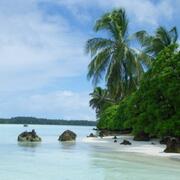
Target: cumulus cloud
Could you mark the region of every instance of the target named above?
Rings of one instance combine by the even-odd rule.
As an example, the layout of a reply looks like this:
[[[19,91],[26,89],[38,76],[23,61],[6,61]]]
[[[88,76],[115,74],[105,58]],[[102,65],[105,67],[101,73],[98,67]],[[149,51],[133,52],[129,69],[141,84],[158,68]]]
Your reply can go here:
[[[86,56],[84,54],[84,43],[87,37],[81,32],[74,30],[73,33],[68,20],[59,14],[58,16],[46,14],[40,9],[37,1],[33,0],[26,1],[20,0],[8,1],[2,0],[0,3],[0,21],[1,25],[0,34],[0,64],[1,68],[0,75],[0,79],[1,87],[0,91],[1,109],[1,116],[6,117],[16,115],[36,115],[40,116],[45,114],[49,117],[56,117],[79,118],[93,118],[88,106],[88,94],[81,96],[75,93],[57,92],[52,88],[48,94],[43,94],[44,88],[49,87],[55,79],[68,78],[85,74],[88,61]],[[82,113],[78,108],[86,109]],[[70,101],[70,98],[77,101]],[[86,105],[81,102],[85,101]],[[58,88],[63,89],[63,87]]]
[[[95,115],[88,106],[89,97],[87,92],[90,92],[90,87],[79,87],[85,82],[72,82],[72,86],[79,85],[76,92],[67,87],[61,86],[61,79],[72,79],[75,77],[84,77],[87,72],[88,57],[84,53],[84,45],[86,41],[92,33],[90,29],[97,18],[104,12],[113,8],[122,7],[126,9],[131,22],[138,26],[147,26],[147,28],[158,25],[162,19],[171,20],[175,12],[179,10],[180,5],[177,0],[161,0],[156,2],[140,0],[85,0],[17,0],[1,0],[0,3],[0,65],[1,69],[0,74],[0,81],[1,85],[0,92],[0,117],[6,117],[20,115],[29,115],[43,117],[61,118],[77,119],[75,118],[86,119],[95,119]],[[54,89],[54,82],[58,83]]]
[[[26,7],[26,11],[22,10],[18,5],[15,10],[8,12],[8,8],[13,6],[13,4],[4,5],[0,4],[0,8],[4,9],[0,13],[0,20],[1,24],[0,35],[0,63],[2,71],[0,73],[0,79],[3,89],[8,89],[15,80],[17,83],[17,87],[26,87],[20,83],[31,84],[31,88],[36,88],[36,85],[43,86],[45,82],[47,82],[56,77],[63,77],[79,75],[84,71],[84,66],[88,64],[85,58],[83,48],[84,42],[86,38],[82,34],[74,32],[77,36],[74,36],[68,23],[60,14],[58,18],[46,16],[40,11],[36,2],[32,0],[30,4]],[[25,5],[27,1],[22,1],[18,0],[16,1]],[[33,76],[34,82],[28,83],[28,82]],[[21,77],[23,73],[25,76]]]

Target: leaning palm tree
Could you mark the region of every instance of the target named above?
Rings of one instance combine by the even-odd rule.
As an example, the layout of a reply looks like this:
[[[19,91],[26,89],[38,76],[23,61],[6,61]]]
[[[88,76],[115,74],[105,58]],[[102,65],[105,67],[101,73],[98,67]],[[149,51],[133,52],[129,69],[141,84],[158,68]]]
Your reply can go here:
[[[109,13],[104,14],[96,23],[94,27],[95,32],[98,32],[102,30],[108,34],[104,37],[99,37],[93,38],[88,40],[86,46],[87,53],[90,53],[92,59],[88,67],[88,78],[93,80],[92,81],[95,86],[103,79],[105,79],[108,90],[116,99],[118,98],[120,99],[134,90],[137,86],[139,80],[143,71],[141,64],[138,60],[138,56],[135,50],[130,47],[130,40],[128,37],[128,20],[124,9],[119,9],[113,11]]]
[[[90,93],[91,99],[89,103],[92,108],[96,110],[96,111],[97,117],[103,108],[104,108],[114,103],[114,101],[110,98],[107,90],[105,89],[99,88],[101,87],[96,87],[92,93]]]
[[[143,49],[142,54],[146,59],[147,57],[152,60],[153,59],[157,56],[160,51],[161,51],[166,47],[172,44],[175,44],[178,38],[178,35],[176,27],[174,27],[168,31],[167,29],[161,26],[156,30],[154,37],[153,35],[149,35],[146,31],[140,31],[134,34],[134,35],[140,43]]]

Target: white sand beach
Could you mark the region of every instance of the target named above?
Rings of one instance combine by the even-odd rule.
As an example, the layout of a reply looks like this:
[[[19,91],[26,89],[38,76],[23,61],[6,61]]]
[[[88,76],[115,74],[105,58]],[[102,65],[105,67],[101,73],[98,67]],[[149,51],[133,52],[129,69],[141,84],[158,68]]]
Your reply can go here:
[[[176,153],[165,153],[163,152],[166,147],[166,145],[164,145],[160,144],[158,139],[153,139],[150,141],[135,141],[133,140],[133,136],[129,135],[120,135],[122,136],[117,136],[117,143],[114,143],[114,139],[112,138],[115,136],[109,136],[101,138],[99,137],[95,138],[87,137],[89,138],[84,138],[83,141],[87,143],[93,143],[97,146],[100,146],[106,148],[113,148],[113,150],[123,152],[129,152],[140,153],[148,155],[157,156],[176,158],[176,159],[180,160],[180,154]],[[133,144],[130,145],[122,145],[120,144],[123,140],[127,140]]]

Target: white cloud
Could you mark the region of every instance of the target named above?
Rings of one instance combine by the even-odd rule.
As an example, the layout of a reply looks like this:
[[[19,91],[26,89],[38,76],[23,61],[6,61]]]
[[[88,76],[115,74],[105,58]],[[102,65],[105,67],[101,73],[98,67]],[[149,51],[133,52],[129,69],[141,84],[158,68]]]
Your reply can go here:
[[[0,1],[0,21],[1,25],[0,34],[0,65],[2,70],[0,72],[0,81],[2,85],[1,90],[12,89],[11,86],[16,82],[15,88],[37,88],[37,84],[40,88],[51,80],[51,79],[59,77],[76,76],[81,74],[88,62],[83,50],[84,42],[86,38],[78,32],[72,31],[66,19],[60,16],[56,17],[47,17],[39,10],[35,1],[31,0],[31,3],[28,3],[28,7],[26,6],[26,2],[17,0],[17,2],[24,4],[26,11],[22,11],[22,7],[17,6],[14,12],[13,4],[3,5]],[[9,12],[8,8],[13,9]],[[31,80],[33,77],[33,83]],[[29,87],[25,86],[29,84]]]
[[[173,17],[173,13],[174,5],[172,0],[162,0],[155,2],[155,3],[150,0],[85,0],[75,0],[77,1],[71,0],[65,0],[67,1],[59,0],[53,0],[53,2],[55,2],[61,5],[63,5],[71,11],[76,17],[80,19],[81,18],[85,20],[88,19],[93,16],[91,13],[88,8],[99,8],[102,10],[110,10],[113,8],[117,8],[122,7],[126,9],[128,13],[131,17],[133,19],[134,23],[138,23],[142,24],[145,23],[151,25],[157,26],[160,22],[161,17],[162,18],[170,19]],[[49,0],[45,0],[49,2],[51,1]]]
[[[52,84],[55,79],[59,78],[79,76],[85,73],[88,61],[88,59],[84,53],[84,43],[87,37],[86,37],[80,32],[72,29],[70,25],[66,19],[60,15],[56,16],[51,16],[42,12],[38,6],[37,1],[33,0],[26,1],[22,0],[9,1],[3,0],[0,3],[0,22],[1,26],[0,31],[0,65],[1,69],[0,74],[0,84],[1,82],[0,97],[1,117],[24,115],[55,118],[84,119],[92,119],[94,116],[88,105],[89,98],[88,93],[83,93],[79,94],[71,91],[57,91],[52,89],[47,92],[49,90],[41,90]],[[63,87],[59,87],[60,89],[64,89]]]
[[[113,0],[112,4],[116,6],[117,7],[124,7],[127,11],[133,18],[135,21],[141,24],[145,23],[151,25],[157,25],[159,24],[159,20],[161,17],[168,18],[168,19],[172,18],[172,6],[170,2],[171,1],[160,1],[156,2],[156,4],[149,0],[143,1],[145,0],[136,0],[132,1],[122,0]]]
[[[70,25],[66,19],[60,15],[56,16],[51,16],[45,15],[40,9],[36,0],[22,1],[24,0],[12,0],[14,1],[1,0],[0,5],[0,21],[1,25],[0,32],[0,62],[1,68],[0,77],[0,81],[4,90],[11,89],[11,84],[17,80],[17,87],[21,87],[21,83],[31,84],[31,89],[36,88],[37,85],[42,86],[53,78],[80,75],[85,68],[88,62],[86,57],[84,55],[83,48],[86,37],[75,30],[72,30]],[[130,14],[140,23],[144,23],[157,24],[159,16],[163,16],[166,18],[172,18],[172,8],[171,1],[159,1],[159,3],[154,4],[150,1],[138,0],[131,1],[127,0],[113,0],[109,1],[99,0],[75,0],[77,1],[71,0],[44,0],[38,2],[55,2],[68,8],[80,18],[85,19],[90,17],[90,13],[87,8],[96,6],[102,9],[124,6]],[[32,76],[33,76],[36,81],[28,83]],[[22,73],[26,72],[26,75],[22,77]]]
[[[86,24],[95,22],[94,17],[99,18],[99,12],[104,12],[116,7],[125,7],[132,22],[146,26],[153,26],[158,24],[162,18],[166,19],[172,19],[174,12],[174,8],[177,11],[180,4],[171,0],[161,0],[153,3],[149,0],[70,0],[0,0],[0,65],[1,69],[0,74],[0,82],[1,86],[0,91],[0,116],[30,115],[39,116],[72,118],[91,119],[94,115],[88,106],[89,97],[86,89],[85,92],[62,91],[69,88],[59,87],[59,91],[52,89],[48,90],[47,87],[51,86],[53,81],[57,79],[74,77],[86,74],[88,58],[84,53],[84,44],[88,37],[88,33],[84,34],[80,26],[73,25],[72,19],[75,18],[79,24]],[[72,17],[71,21],[62,13],[48,14],[38,3],[54,3],[62,8],[68,9]],[[81,86],[81,82],[79,82],[78,86]],[[97,12],[93,14],[96,10]]]

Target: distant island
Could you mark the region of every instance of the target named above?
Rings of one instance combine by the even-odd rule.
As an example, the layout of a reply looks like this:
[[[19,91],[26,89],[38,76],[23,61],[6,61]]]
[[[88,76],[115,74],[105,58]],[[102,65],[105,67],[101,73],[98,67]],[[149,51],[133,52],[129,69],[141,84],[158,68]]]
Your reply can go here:
[[[47,119],[43,118],[27,117],[13,117],[11,118],[0,118],[0,124],[31,124],[48,125],[75,125],[79,126],[77,125],[86,126],[96,126],[96,121],[80,120],[71,120],[55,119]]]

